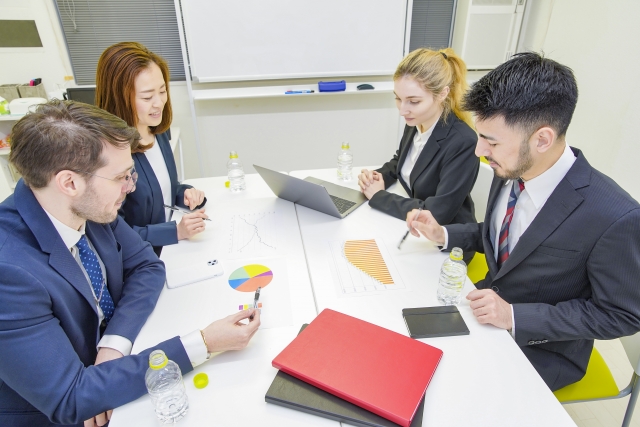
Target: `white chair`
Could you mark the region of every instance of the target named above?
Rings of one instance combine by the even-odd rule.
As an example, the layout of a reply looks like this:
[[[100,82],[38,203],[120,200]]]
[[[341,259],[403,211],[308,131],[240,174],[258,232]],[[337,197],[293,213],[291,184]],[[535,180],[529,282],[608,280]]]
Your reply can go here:
[[[475,206],[475,214],[477,222],[482,222],[484,221],[491,184],[494,176],[494,173],[491,167],[487,164],[481,161],[478,176],[471,192],[471,196]]]
[[[483,222],[487,208],[488,199],[491,185],[494,175],[492,168],[481,160],[478,176],[471,192],[471,196],[475,206],[475,213],[477,222]],[[488,267],[486,263],[485,254],[477,253],[468,265],[467,274],[472,283],[476,283],[487,275]]]

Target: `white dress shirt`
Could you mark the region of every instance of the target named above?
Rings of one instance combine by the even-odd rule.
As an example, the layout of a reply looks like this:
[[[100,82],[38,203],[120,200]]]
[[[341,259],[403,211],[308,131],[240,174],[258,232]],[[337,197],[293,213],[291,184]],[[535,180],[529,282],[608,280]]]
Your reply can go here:
[[[420,126],[415,127],[417,130],[401,169],[401,175],[403,179],[410,188],[410,175],[418,158],[431,135],[438,121],[435,121],[432,126],[423,133],[420,132]]]
[[[87,279],[87,286],[90,288],[95,300],[99,319],[99,323],[103,323],[104,315],[98,303],[89,278],[79,258],[78,251],[76,244],[85,233],[86,223],[83,223],[79,230],[75,230],[58,220],[45,210],[46,215],[47,214],[66,246],[74,257],[85,275]],[[208,359],[209,355],[199,330],[196,330],[180,338],[184,348],[191,362],[194,367],[202,363]],[[105,347],[115,349],[125,356],[131,354],[132,342],[126,338],[118,335],[103,335],[97,346],[98,348]],[[104,265],[99,255],[88,238],[89,245],[94,251],[102,269],[103,277],[107,277]]]
[[[174,204],[171,198],[171,182],[166,163],[158,142],[156,138],[152,147],[144,153],[151,166],[162,191],[163,203],[168,206],[173,206]],[[172,213],[170,209],[165,208],[165,221],[169,221]]]

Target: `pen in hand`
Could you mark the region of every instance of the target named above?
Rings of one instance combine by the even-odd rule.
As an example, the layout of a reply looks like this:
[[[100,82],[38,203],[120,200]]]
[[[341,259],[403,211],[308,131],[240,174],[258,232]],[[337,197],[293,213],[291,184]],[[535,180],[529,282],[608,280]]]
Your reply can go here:
[[[400,250],[403,243],[405,241],[409,234],[411,230],[410,228],[404,235],[398,245],[397,247],[399,251]],[[420,207],[416,216],[416,218],[419,216],[421,211],[422,211],[422,207]]]
[[[180,212],[186,214],[193,213],[191,212],[186,210],[171,206],[165,204],[164,207],[174,211]],[[206,221],[211,221],[211,219],[207,218],[202,218]]]
[[[260,295],[261,287],[258,287],[254,295],[254,299],[253,308],[256,309],[258,308],[258,302]],[[255,312],[248,318],[251,320],[253,320]]]

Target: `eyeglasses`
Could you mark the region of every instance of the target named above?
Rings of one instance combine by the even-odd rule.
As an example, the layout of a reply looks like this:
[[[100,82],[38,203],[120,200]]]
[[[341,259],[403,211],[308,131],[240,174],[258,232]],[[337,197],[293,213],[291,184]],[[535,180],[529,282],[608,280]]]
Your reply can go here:
[[[134,190],[135,188],[138,177],[138,173],[136,172],[135,167],[132,167],[128,175],[122,178],[116,179],[108,178],[84,171],[75,171],[78,173],[82,173],[90,175],[115,182],[122,184],[122,191],[128,194]]]

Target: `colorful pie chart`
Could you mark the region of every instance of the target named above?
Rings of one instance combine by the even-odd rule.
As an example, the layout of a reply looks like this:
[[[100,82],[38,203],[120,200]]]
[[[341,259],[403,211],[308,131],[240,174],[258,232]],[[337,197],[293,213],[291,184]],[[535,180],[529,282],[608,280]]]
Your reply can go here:
[[[228,281],[230,286],[237,291],[244,292],[255,292],[258,287],[264,288],[273,280],[273,272],[266,266],[255,264],[247,265],[237,269],[230,275]]]

